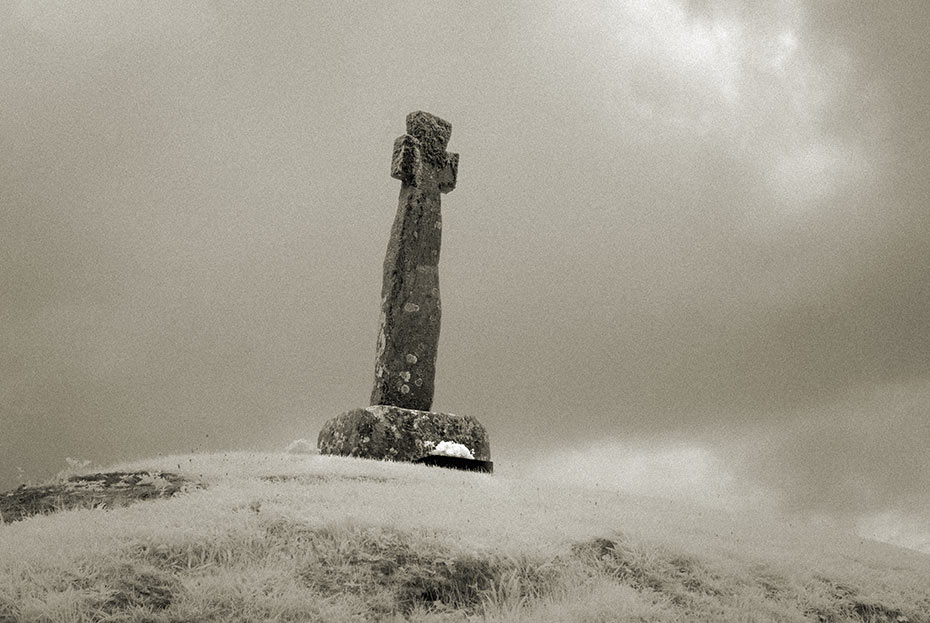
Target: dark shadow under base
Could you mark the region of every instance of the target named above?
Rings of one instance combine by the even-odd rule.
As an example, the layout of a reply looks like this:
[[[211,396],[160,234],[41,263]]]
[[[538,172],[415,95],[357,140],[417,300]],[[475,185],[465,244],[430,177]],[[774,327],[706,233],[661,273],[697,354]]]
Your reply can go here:
[[[413,461],[416,463],[428,465],[470,471],[489,473],[493,473],[493,461],[488,461],[438,455],[430,455]]]

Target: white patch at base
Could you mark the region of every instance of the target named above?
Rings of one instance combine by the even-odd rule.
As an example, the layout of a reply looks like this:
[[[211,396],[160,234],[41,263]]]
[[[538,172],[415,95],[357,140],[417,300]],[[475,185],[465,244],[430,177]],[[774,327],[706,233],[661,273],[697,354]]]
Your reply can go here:
[[[430,455],[437,455],[454,457],[471,459],[474,460],[474,457],[471,451],[464,445],[456,442],[448,441],[440,441],[432,451]]]

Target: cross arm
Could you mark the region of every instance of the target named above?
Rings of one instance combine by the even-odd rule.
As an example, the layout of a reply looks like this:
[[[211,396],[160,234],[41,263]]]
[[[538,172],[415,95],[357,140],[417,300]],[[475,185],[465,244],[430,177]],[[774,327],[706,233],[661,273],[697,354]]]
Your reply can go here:
[[[404,134],[396,139],[394,144],[391,167],[391,176],[408,184],[415,185],[418,178],[422,160],[419,140],[408,134]]]
[[[440,170],[438,176],[438,187],[441,193],[447,193],[453,190],[456,184],[459,155],[458,153],[448,153],[447,151],[444,165]]]

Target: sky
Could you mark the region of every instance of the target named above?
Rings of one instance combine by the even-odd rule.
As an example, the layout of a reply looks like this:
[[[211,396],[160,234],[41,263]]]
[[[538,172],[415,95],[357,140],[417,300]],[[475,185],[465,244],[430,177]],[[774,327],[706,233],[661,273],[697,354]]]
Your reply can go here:
[[[473,415],[488,428],[497,470],[732,505],[753,504],[846,521],[861,531],[930,550],[930,152],[930,10],[921,3],[621,1],[523,2],[65,2],[33,1],[0,3],[0,430],[0,490],[50,477],[74,458],[100,464],[158,454],[284,447],[295,438],[314,439],[327,418],[366,404],[373,380],[383,259],[400,185],[389,174],[391,149],[409,111],[425,110],[452,122],[450,150],[460,154],[457,188],[443,197],[442,318],[434,410]]]

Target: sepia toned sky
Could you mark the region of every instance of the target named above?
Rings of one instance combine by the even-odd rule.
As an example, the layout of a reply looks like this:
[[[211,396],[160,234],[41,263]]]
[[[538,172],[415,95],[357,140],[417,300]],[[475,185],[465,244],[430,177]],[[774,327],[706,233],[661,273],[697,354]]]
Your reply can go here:
[[[314,438],[326,418],[366,404],[373,376],[382,262],[400,185],[388,175],[392,144],[410,111],[424,109],[453,123],[450,150],[460,153],[458,186],[443,198],[442,325],[434,409],[477,416],[488,427],[497,468],[662,492],[661,481],[708,497],[765,499],[783,509],[845,517],[930,517],[930,82],[930,10],[918,2],[632,2],[444,2],[363,3],[13,2],[0,4],[0,417],[0,488],[49,477],[71,457],[103,463],[163,453],[282,447],[295,438]]]

